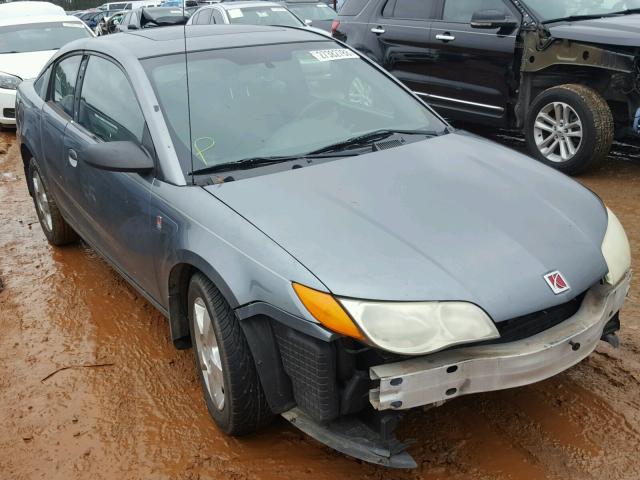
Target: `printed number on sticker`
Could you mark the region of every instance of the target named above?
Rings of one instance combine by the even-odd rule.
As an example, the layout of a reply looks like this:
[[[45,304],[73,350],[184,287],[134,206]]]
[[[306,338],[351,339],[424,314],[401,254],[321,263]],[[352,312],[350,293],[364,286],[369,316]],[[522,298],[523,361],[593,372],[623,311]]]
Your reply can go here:
[[[329,49],[325,50],[311,51],[309,53],[319,61],[329,61],[345,59],[350,59],[359,58],[358,55],[348,49]]]

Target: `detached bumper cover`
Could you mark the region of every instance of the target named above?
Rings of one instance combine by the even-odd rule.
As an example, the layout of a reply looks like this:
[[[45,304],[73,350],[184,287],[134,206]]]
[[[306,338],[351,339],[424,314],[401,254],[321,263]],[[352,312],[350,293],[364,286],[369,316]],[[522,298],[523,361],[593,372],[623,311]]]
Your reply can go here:
[[[570,318],[556,326],[526,339],[510,343],[461,348],[441,352],[400,362],[370,367],[370,379],[379,380],[379,387],[369,391],[370,403],[378,410],[403,409],[438,403],[462,395],[504,389],[530,384],[553,376],[578,363],[593,351],[601,337],[605,324],[621,308],[629,289],[631,276],[630,271],[617,286],[597,285],[588,291],[579,310]]]

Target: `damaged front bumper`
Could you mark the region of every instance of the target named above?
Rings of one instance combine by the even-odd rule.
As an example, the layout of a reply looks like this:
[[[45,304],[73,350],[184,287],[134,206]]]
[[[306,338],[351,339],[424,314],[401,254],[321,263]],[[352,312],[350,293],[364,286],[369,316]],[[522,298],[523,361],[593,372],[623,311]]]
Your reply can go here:
[[[571,317],[558,325],[526,339],[509,343],[458,348],[395,363],[378,365],[370,368],[370,378],[379,382],[379,386],[370,390],[368,399],[376,410],[398,410],[439,403],[461,395],[517,387],[537,382],[555,375],[578,363],[594,350],[606,324],[620,309],[629,290],[631,275],[629,271],[626,276],[614,287],[599,284],[588,291],[579,310]]]

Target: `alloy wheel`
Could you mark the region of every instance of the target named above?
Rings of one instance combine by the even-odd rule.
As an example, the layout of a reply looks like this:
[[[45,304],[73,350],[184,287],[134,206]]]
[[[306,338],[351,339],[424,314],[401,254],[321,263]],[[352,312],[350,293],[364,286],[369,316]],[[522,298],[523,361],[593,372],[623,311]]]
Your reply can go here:
[[[41,178],[38,172],[34,170],[32,177],[32,182],[34,197],[37,209],[43,224],[49,233],[53,230],[52,220],[48,198]]]
[[[566,162],[572,159],[580,147],[583,137],[583,129],[581,119],[571,106],[563,102],[553,102],[544,106],[537,114],[534,125],[534,137],[536,145],[542,155],[549,161],[559,163]]]
[[[223,373],[223,369],[220,357],[219,347],[215,335],[210,315],[208,310],[202,298],[198,297],[194,300],[193,311],[196,330],[195,337],[200,366],[206,387],[213,402],[218,410],[222,410],[224,407],[225,399]]]

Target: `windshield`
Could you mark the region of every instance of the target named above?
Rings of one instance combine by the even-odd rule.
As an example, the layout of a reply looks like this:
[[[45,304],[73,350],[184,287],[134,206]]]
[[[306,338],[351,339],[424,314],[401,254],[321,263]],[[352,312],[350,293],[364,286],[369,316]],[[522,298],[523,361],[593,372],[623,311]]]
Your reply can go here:
[[[0,54],[7,53],[20,53],[38,51],[57,50],[67,43],[77,39],[89,37],[90,33],[86,29],[83,24],[78,21],[72,22],[58,22],[36,23],[7,26],[0,28]]]
[[[227,10],[230,23],[235,24],[267,25],[290,26],[303,26],[303,23],[284,7],[274,6],[269,6],[263,7],[260,6],[256,7],[250,7],[236,8]]]
[[[640,0],[526,0],[526,3],[542,21],[549,21],[574,16],[604,16],[630,9],[640,8]]]
[[[370,132],[387,129],[444,131],[447,126],[427,108],[389,78],[347,49],[337,48],[337,44],[325,41],[235,48],[189,53],[188,58],[189,95],[187,99],[184,55],[177,55],[145,59],[143,63],[160,103],[185,175],[190,171],[259,156],[301,155]]]
[[[326,4],[322,3],[316,4],[289,4],[288,8],[298,16],[304,20],[333,20],[337,15],[335,11]]]

